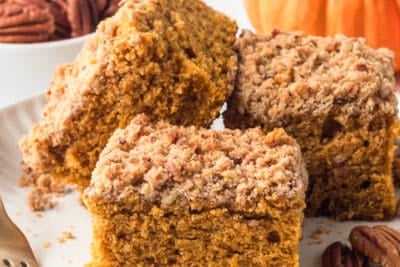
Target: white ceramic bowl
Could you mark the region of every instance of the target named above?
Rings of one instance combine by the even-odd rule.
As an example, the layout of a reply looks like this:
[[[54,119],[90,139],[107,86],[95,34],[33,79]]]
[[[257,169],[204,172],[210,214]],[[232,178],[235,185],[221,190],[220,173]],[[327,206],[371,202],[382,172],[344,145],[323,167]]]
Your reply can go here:
[[[75,57],[80,50],[84,41],[93,34],[89,34],[81,37],[59,41],[30,44],[0,44],[0,106],[4,106],[12,103],[16,101],[41,92],[45,92],[49,84],[55,69],[59,64],[64,63],[72,62]]]

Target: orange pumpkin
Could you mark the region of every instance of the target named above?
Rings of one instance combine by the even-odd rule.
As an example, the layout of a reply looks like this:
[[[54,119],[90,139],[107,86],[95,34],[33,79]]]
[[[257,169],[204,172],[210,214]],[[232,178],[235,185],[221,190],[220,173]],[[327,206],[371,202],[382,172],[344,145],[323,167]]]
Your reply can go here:
[[[278,28],[291,31],[296,30],[300,30],[312,35],[333,35],[339,33],[349,36],[358,37],[364,37],[369,45],[375,48],[386,47],[392,50],[396,53],[395,60],[396,70],[400,70],[400,0],[244,0],[249,17],[257,32],[269,32],[275,28]]]

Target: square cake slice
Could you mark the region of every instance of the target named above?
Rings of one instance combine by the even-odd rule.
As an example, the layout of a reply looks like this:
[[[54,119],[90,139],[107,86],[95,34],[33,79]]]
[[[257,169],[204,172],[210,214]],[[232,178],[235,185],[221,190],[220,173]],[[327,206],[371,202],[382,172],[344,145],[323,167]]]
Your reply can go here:
[[[392,217],[395,211],[395,198],[392,177],[392,166],[397,118],[397,102],[394,92],[393,55],[386,49],[375,50],[365,45],[364,40],[341,36],[331,37],[323,37],[307,36],[301,33],[282,32],[275,30],[271,34],[257,35],[245,30],[235,45],[239,59],[239,68],[236,88],[228,103],[228,107],[224,117],[225,125],[230,128],[242,128],[260,126],[267,132],[276,127],[281,127],[299,143],[310,175],[310,185],[307,194],[307,215],[331,215],[339,219],[382,219]]]
[[[61,66],[55,73],[47,93],[47,102],[41,120],[34,125],[30,132],[21,139],[20,143],[26,175],[22,178],[33,184],[43,176],[50,176],[54,180],[75,183],[84,189],[89,183],[91,173],[104,146],[115,129],[125,127],[136,114],[145,113],[153,119],[163,119],[175,124],[207,127],[218,115],[223,104],[232,91],[237,65],[236,54],[233,49],[237,27],[235,22],[223,14],[214,10],[200,0],[125,0],[115,15],[99,24],[97,31],[85,44],[73,63]]]
[[[152,123],[145,115],[137,115],[126,128],[117,130],[106,145],[94,170],[90,186],[86,189],[83,197],[93,220],[92,266],[211,266],[299,266],[298,253],[308,177],[299,147],[294,139],[290,137],[281,129],[276,129],[265,136],[260,128],[254,128],[244,131],[227,129],[220,132],[192,127],[173,126],[165,122]]]

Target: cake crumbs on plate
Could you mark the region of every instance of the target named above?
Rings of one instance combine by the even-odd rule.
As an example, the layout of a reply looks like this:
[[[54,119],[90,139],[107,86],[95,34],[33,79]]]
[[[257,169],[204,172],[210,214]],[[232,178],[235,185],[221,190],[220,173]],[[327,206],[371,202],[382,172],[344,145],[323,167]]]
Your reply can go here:
[[[56,197],[60,197],[73,191],[73,187],[67,185],[61,182],[57,182],[52,180],[49,175],[43,175],[39,176],[35,175],[30,171],[23,165],[22,169],[28,174],[20,177],[17,184],[21,187],[31,186],[30,190],[27,197],[28,207],[33,211],[44,211],[50,209],[52,209],[58,205],[58,202],[53,200],[55,196]],[[36,216],[41,217],[41,214]]]
[[[60,237],[57,238],[58,243],[63,243],[67,240],[69,239],[73,239],[77,238],[73,235],[73,233],[69,231],[63,231]]]
[[[43,243],[43,248],[49,248],[51,246],[51,242],[49,241],[47,241]]]
[[[52,201],[52,194],[46,193],[43,189],[39,187],[34,187],[36,188],[32,188],[28,194],[28,196],[27,200],[29,208],[33,211],[44,211],[47,209],[54,208],[57,204],[57,202]]]
[[[321,244],[323,243],[323,239],[322,239],[321,235],[326,234],[332,233],[331,232],[331,230],[326,228],[322,226],[319,226],[311,233],[309,237],[312,240],[307,244],[314,245]]]

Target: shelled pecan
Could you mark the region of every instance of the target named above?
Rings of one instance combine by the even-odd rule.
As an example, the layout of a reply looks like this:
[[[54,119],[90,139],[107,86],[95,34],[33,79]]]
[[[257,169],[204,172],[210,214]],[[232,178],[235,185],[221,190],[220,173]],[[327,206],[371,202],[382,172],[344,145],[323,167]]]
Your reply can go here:
[[[94,31],[99,22],[106,17],[111,16],[117,11],[120,0],[0,0],[0,42],[19,43],[28,43],[62,39],[81,36]]]
[[[102,13],[101,13],[103,18],[105,18],[111,16],[117,11],[119,4],[120,0],[109,0],[108,3]],[[102,0],[97,0],[100,1]]]
[[[55,31],[51,39],[62,39],[67,38],[71,36],[71,26],[69,21],[67,12],[68,6],[67,0],[55,0],[51,1],[48,1],[48,4],[50,11],[54,18],[55,27]]]
[[[54,37],[56,39],[80,36],[94,31],[98,23],[103,19],[114,14],[117,11],[120,0],[47,0],[50,6],[50,9],[55,19],[56,27],[56,33]]]
[[[68,18],[70,22],[71,28],[71,36],[74,37],[83,35],[94,31],[99,21],[99,11],[97,8],[97,4],[95,0],[88,0],[84,1],[78,0],[69,0],[68,11]]]
[[[372,227],[364,226],[357,226],[352,229],[349,236],[350,242],[353,248],[357,250],[362,254],[369,258],[371,261],[384,267],[400,267],[400,232],[386,226],[382,225]]]
[[[45,4],[45,2],[37,0],[32,1],[22,0],[4,0],[0,2],[0,42],[14,43],[17,42],[23,43],[30,42],[40,42],[48,40],[54,29],[54,25],[53,18]]]
[[[348,267],[368,267],[368,260],[357,251],[352,249],[348,246],[345,245],[340,242],[334,242],[326,248],[322,256],[322,266],[327,267],[337,267],[341,266]]]

